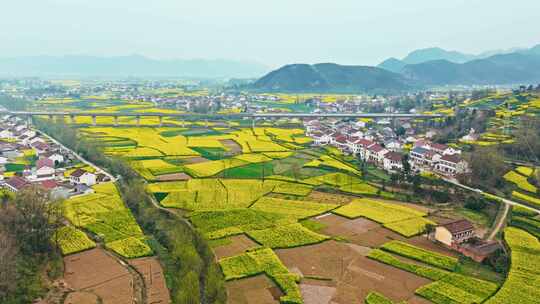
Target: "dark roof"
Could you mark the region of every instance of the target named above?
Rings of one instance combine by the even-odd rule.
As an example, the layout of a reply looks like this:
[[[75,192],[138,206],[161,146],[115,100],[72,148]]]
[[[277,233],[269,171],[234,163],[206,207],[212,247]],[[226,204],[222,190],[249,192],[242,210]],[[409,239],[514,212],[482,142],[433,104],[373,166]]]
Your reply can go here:
[[[397,162],[402,161],[402,156],[401,154],[396,152],[391,151],[387,153],[386,153],[384,157],[392,161],[396,161]]]
[[[49,190],[56,188],[59,185],[53,180],[46,180],[41,182],[41,185],[44,189]]]
[[[433,143],[430,145],[432,149],[443,151],[447,149],[448,147],[447,145],[435,143]]]
[[[36,163],[36,168],[39,169],[46,166],[47,167],[54,168],[55,166],[54,161],[48,158],[40,158]]]
[[[444,227],[453,234],[471,230],[475,229],[471,222],[465,219],[461,219],[456,221],[455,221],[441,225],[443,227]]]
[[[462,160],[461,159],[458,155],[454,154],[452,155],[444,155],[441,157],[441,161],[442,160],[454,163],[458,163]]]
[[[6,183],[12,187],[17,190],[19,190],[25,187],[30,185],[30,184],[25,178],[17,176],[13,176],[13,177],[9,179]]]
[[[384,150],[384,146],[383,148],[382,146],[378,144],[376,144],[369,146],[368,149],[369,150],[374,152],[377,153],[383,150]]]
[[[70,176],[76,177],[80,177],[86,173],[87,173],[87,171],[82,169],[77,169],[71,173]]]

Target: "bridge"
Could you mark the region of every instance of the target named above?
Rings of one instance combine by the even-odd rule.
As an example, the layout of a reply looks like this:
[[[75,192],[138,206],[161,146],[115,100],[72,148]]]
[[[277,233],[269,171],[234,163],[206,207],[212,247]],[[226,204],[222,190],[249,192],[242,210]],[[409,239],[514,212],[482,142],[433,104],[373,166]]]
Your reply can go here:
[[[119,117],[135,117],[137,126],[139,126],[141,117],[158,117],[160,127],[163,123],[163,117],[178,118],[200,119],[204,120],[243,119],[251,119],[254,124],[257,119],[274,118],[340,118],[344,119],[349,118],[388,118],[393,120],[406,118],[413,119],[427,119],[444,117],[444,115],[438,114],[423,114],[401,113],[246,113],[224,114],[177,113],[165,113],[155,112],[149,113],[119,112],[62,112],[40,111],[5,111],[0,111],[0,115],[8,115],[25,117],[30,121],[33,117],[40,116],[45,116],[51,119],[55,117],[69,117],[73,124],[76,117],[92,117],[92,125],[97,125],[97,117],[113,117],[114,125],[117,126]]]

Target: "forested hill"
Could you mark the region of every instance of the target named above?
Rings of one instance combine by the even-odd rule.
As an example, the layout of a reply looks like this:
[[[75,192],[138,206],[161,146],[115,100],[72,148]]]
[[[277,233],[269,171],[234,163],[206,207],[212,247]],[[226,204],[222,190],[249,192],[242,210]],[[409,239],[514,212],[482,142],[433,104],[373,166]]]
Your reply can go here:
[[[480,85],[531,84],[540,83],[540,54],[531,51],[497,55],[482,59],[478,59],[462,63],[456,63],[445,60],[434,60],[416,64],[408,64],[401,67],[398,59],[384,61],[384,68],[364,66],[349,66],[327,63],[311,65],[305,64],[293,64],[284,66],[267,74],[252,84],[251,88],[259,91],[352,93],[357,92],[397,92],[420,88],[428,88],[433,86],[456,85]]]
[[[251,87],[255,89],[265,91],[311,92],[357,92],[398,91],[410,89],[411,87],[407,80],[400,75],[377,67],[361,66],[348,66],[329,63],[323,63],[314,65],[302,64],[295,64],[287,65],[269,73],[255,82]]]
[[[455,63],[445,60],[438,60],[404,66],[401,70],[401,74],[408,79],[423,85],[476,85],[474,84],[486,85],[528,83],[536,83],[540,81],[540,55],[532,53],[512,53],[510,54],[497,55],[482,59],[474,60],[461,64]]]

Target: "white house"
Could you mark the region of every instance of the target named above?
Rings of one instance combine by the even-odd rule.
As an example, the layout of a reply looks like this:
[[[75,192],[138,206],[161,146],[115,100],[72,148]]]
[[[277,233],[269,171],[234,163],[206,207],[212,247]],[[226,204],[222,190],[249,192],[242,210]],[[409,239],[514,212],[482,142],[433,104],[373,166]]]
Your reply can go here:
[[[468,170],[468,163],[456,154],[450,155],[443,155],[436,164],[435,169],[441,173],[454,176],[454,175],[466,173]]]
[[[383,168],[387,171],[392,172],[401,171],[403,167],[402,162],[402,156],[401,154],[396,152],[390,151],[384,155],[383,162]]]
[[[92,173],[82,169],[78,169],[71,173],[70,178],[71,183],[76,184],[84,184],[88,186],[93,186],[96,182],[96,175]]]

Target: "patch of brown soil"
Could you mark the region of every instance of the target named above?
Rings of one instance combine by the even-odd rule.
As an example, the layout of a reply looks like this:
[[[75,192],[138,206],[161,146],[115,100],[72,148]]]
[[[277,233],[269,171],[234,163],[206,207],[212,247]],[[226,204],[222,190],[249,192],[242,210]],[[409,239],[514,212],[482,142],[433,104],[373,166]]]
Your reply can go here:
[[[68,294],[64,302],[64,304],[98,304],[99,300],[98,296],[92,293],[86,292],[73,292]]]
[[[307,196],[308,200],[317,201],[323,203],[339,204],[341,205],[348,204],[353,198],[354,197],[338,194],[334,194],[317,191],[313,191]]]
[[[458,253],[452,250],[441,245],[435,243],[424,236],[415,236],[417,237],[410,238],[407,242],[413,245],[442,254],[453,257],[458,257],[459,255]]]
[[[352,219],[348,219],[344,217],[333,214],[329,214],[327,215],[318,217],[312,220],[314,220],[326,225],[326,226],[321,232],[324,234],[332,236],[339,236],[344,237],[348,239],[352,239],[358,235],[367,232],[380,226],[380,224],[370,220],[363,218]]]
[[[191,179],[192,178],[188,175],[184,173],[171,173],[173,174],[169,174],[161,175],[156,177],[156,180],[161,181],[183,181]]]
[[[336,292],[336,287],[325,286],[305,284],[300,284],[300,288],[302,295],[305,304],[328,304]]]
[[[193,164],[197,163],[208,162],[209,160],[205,158],[201,157],[192,157],[190,158],[186,158],[182,159],[182,163],[187,164]]]
[[[64,278],[68,286],[74,290],[91,292],[95,294],[100,298],[104,304],[129,304],[133,303],[134,294],[133,283],[133,278],[130,272],[116,261],[116,259],[109,255],[101,248],[94,249],[71,255],[64,258],[65,268]]]
[[[279,299],[283,294],[273,282],[264,275],[259,275],[257,276],[226,282],[226,287],[228,295],[228,304],[279,304]]]
[[[220,246],[213,249],[215,255],[217,259],[220,259],[237,255],[244,253],[248,249],[258,246],[258,244],[242,234],[243,235],[238,235],[229,237],[231,243],[226,245]]]
[[[238,154],[242,153],[242,148],[238,143],[231,139],[225,139],[223,140],[219,140],[229,151],[229,153]]]
[[[128,262],[142,275],[145,285],[147,299],[147,303],[163,303],[161,304],[171,303],[170,293],[166,285],[166,283],[162,268],[156,257],[145,257],[143,258],[133,259]]]
[[[306,299],[306,303],[326,304],[333,303],[339,304],[360,303],[370,291],[377,291],[396,301],[412,298],[417,288],[431,281],[401,270],[369,259],[351,248],[346,244],[333,241],[328,241],[319,244],[295,248],[277,250],[276,252],[285,265],[289,268],[298,268],[305,275],[329,278],[335,282],[335,292],[329,301],[322,301],[325,295],[311,299]]]

